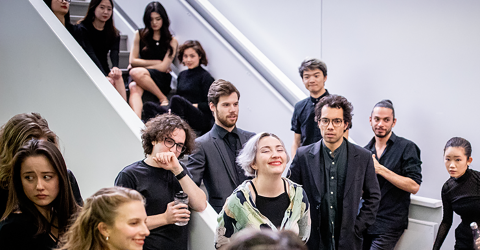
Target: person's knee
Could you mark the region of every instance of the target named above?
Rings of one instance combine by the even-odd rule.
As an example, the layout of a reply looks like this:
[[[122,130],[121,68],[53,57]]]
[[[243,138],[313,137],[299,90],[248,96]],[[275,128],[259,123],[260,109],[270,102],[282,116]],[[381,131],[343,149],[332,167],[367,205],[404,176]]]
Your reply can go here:
[[[135,68],[131,69],[129,73],[132,78],[134,81],[138,81],[138,79],[140,79],[144,76],[146,72],[149,72],[144,68]]]
[[[137,94],[139,95],[143,94],[143,89],[136,84],[136,82],[132,81],[129,85],[130,94],[132,95],[133,93],[133,95]]]

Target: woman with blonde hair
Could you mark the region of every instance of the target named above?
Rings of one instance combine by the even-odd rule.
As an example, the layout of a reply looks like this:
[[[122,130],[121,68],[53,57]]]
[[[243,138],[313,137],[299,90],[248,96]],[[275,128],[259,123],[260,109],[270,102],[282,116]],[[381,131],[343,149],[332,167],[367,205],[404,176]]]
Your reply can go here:
[[[83,209],[78,215],[76,220],[62,239],[62,245],[58,250],[82,250],[86,249],[99,250],[107,249],[111,250],[118,249],[130,249],[128,250],[142,249],[145,237],[149,235],[149,231],[146,224],[147,215],[146,215],[143,196],[135,190],[121,187],[111,187],[109,188],[102,188],[86,200]]]
[[[260,133],[249,139],[237,158],[237,162],[245,171],[245,175],[254,176],[253,180],[247,180],[235,189],[232,195],[228,197],[224,206],[217,219],[218,223],[215,238],[215,248],[223,247],[230,242],[231,236],[246,228],[251,228],[258,230],[266,228],[274,231],[281,230],[289,230],[295,232],[302,241],[306,242],[310,235],[310,215],[308,199],[305,192],[301,186],[282,176],[289,159],[283,143],[276,135],[269,133]]]

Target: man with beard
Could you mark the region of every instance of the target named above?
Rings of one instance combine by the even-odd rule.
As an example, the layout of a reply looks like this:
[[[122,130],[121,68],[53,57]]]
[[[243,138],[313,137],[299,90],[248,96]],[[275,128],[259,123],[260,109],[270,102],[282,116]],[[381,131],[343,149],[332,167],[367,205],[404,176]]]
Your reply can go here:
[[[196,139],[196,148],[191,156],[189,156],[187,167],[192,174],[194,182],[200,186],[203,179],[208,195],[209,202],[218,214],[221,210],[227,197],[230,196],[235,188],[247,179],[242,168],[235,161],[238,154],[248,140],[254,133],[242,130],[236,127],[239,110],[239,103],[240,93],[233,84],[225,80],[220,79],[213,82],[208,93],[208,100],[210,108],[214,115],[215,123],[211,130],[204,135]]]
[[[311,209],[311,233],[306,245],[312,250],[360,250],[362,246],[362,235],[367,227],[374,223],[380,199],[380,192],[372,158],[371,153],[363,148],[349,142],[344,137],[345,131],[352,126],[352,113],[353,107],[346,98],[336,95],[330,95],[321,99],[315,108],[315,120],[320,129],[323,139],[313,144],[299,148],[290,167],[291,173],[290,180],[302,185],[307,194]],[[363,205],[359,211],[360,197],[364,200]]]
[[[408,216],[410,201],[410,193],[415,194],[418,192],[422,178],[421,169],[420,150],[414,142],[395,135],[392,130],[396,123],[394,108],[391,100],[382,100],[375,105],[370,117],[370,122],[375,135],[365,148],[373,153],[372,157],[379,184],[381,191],[381,198],[380,205],[375,223],[369,227],[364,236],[364,250],[371,249],[394,249],[397,242],[407,227],[408,223]]]

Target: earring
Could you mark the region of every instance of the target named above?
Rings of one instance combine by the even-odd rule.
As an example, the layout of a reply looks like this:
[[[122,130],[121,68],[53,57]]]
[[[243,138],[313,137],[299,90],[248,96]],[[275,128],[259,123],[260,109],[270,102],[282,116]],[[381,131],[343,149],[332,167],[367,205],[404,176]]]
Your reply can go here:
[[[258,177],[256,168],[255,170],[255,178],[257,178]]]
[[[109,236],[107,236],[106,239],[107,242],[109,240]]]

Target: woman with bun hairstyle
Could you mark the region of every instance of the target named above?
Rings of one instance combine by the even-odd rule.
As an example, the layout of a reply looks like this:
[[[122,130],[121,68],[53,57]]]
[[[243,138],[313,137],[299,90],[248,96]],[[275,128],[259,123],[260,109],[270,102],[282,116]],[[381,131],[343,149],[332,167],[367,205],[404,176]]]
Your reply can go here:
[[[167,112],[169,108],[172,113],[181,117],[196,131],[198,135],[202,135],[209,131],[213,126],[214,120],[212,113],[209,107],[208,99],[207,95],[211,84],[214,82],[214,78],[201,65],[207,65],[208,61],[204,50],[200,42],[193,40],[189,40],[179,47],[178,59],[189,69],[183,71],[178,74],[176,95],[172,96],[168,107],[164,107],[150,102],[145,104],[144,109],[144,120],[147,121],[159,114]]]
[[[119,62],[119,50],[120,38],[118,30],[115,28],[113,20],[113,12],[114,4],[112,0],[91,0],[88,9],[86,16],[81,20],[77,26],[75,38],[85,51],[114,87],[124,100],[126,100],[126,94],[125,85],[122,76],[122,71],[118,68]],[[109,67],[107,57],[109,53],[112,65],[111,70]]]
[[[138,250],[143,249],[144,239],[150,234],[146,224],[147,217],[144,206],[145,204],[143,196],[138,192],[131,189],[120,187],[110,187],[108,188],[102,188],[90,197],[86,199],[84,207],[62,240],[61,247],[57,250],[83,250],[87,249],[98,250],[102,250],[106,249],[113,250],[121,249]]]
[[[32,139],[19,149],[14,158],[9,188],[9,194],[7,206],[0,223],[0,240],[2,249],[37,249],[41,250],[55,248],[60,237],[67,231],[71,218],[76,212],[78,208],[72,192],[64,159],[55,144],[44,140]]]
[[[171,83],[170,66],[175,56],[177,50],[178,42],[172,35],[169,29],[170,22],[165,9],[159,2],[151,2],[146,7],[143,19],[145,28],[141,29],[136,32],[129,60],[131,65],[130,74],[133,80],[129,85],[130,91],[130,95],[129,104],[140,119],[142,115],[143,103],[147,101],[153,101],[161,103],[164,107],[168,105],[168,101],[167,96],[171,90],[170,83]]]
[[[461,222],[455,231],[455,250],[471,250],[480,248],[480,242],[474,242],[470,225],[473,221],[480,225],[480,172],[470,168],[473,158],[471,157],[472,149],[470,142],[464,138],[456,137],[452,137],[446,144],[444,150],[444,161],[446,169],[451,177],[446,181],[442,188],[443,218],[439,228],[433,249],[438,250],[440,249],[449,231],[452,224],[454,212],[461,217]],[[476,243],[476,248],[473,247]]]

